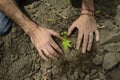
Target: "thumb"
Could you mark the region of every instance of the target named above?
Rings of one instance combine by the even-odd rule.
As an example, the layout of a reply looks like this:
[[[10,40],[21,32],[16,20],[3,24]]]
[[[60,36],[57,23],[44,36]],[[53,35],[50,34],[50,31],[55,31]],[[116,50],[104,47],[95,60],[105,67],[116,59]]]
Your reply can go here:
[[[68,34],[66,35],[70,36],[75,27],[76,26],[71,25],[73,26],[70,26],[69,30],[68,28]]]
[[[52,36],[56,37],[61,40],[62,40],[62,39],[60,35],[60,34],[52,30],[49,30],[49,32]]]

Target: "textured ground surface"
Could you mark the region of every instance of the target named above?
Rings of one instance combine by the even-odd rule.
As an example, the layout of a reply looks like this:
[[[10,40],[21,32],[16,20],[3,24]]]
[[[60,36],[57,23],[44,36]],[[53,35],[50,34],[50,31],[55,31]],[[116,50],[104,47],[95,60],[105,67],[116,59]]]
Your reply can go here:
[[[98,43],[94,43],[94,46],[93,46],[91,51],[84,54],[81,53],[81,50],[77,51],[73,49],[66,51],[64,56],[58,61],[53,61],[51,60],[47,63],[42,60],[39,56],[36,50],[30,41],[29,37],[24,33],[24,31],[15,24],[14,23],[13,27],[9,33],[9,34],[0,37],[0,80],[120,80],[120,75],[119,77],[120,71],[120,19],[120,1],[118,0],[109,0],[99,1],[99,2],[96,0],[96,10],[100,10],[101,12],[97,14],[96,13],[96,18],[97,22],[100,26],[99,27],[101,38],[100,42]],[[80,6],[81,5],[77,4],[81,2],[78,0],[29,0],[25,0],[23,6],[24,4],[24,9],[29,17],[33,20],[38,24],[55,30],[59,32],[60,32],[67,29],[72,23],[75,19],[77,19],[80,14],[79,8]],[[73,46],[74,46],[76,39],[76,33],[69,38],[73,41]]]

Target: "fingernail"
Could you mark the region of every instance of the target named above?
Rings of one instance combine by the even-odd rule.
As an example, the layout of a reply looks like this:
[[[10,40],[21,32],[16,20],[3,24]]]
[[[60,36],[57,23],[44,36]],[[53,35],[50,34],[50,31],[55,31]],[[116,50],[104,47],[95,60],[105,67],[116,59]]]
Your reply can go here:
[[[83,52],[84,53],[85,53],[84,49]]]
[[[90,51],[90,48],[86,49],[89,51]]]
[[[95,40],[98,41],[99,41],[99,39]]]
[[[76,47],[77,50],[80,48]]]
[[[67,36],[71,35],[69,34],[68,32]]]

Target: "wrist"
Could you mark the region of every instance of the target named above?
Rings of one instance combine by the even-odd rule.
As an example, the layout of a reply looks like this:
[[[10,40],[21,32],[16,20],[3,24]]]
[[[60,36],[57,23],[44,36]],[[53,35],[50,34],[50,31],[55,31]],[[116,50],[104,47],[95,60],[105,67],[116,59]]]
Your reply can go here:
[[[83,15],[94,16],[94,10],[88,9],[82,9],[81,11],[81,15]]]
[[[94,10],[95,12],[94,7],[94,0],[82,0],[82,7],[81,14],[84,15],[94,16]]]
[[[39,29],[38,28],[38,25],[33,22],[29,22],[29,23],[23,26],[22,27],[26,34],[31,35],[35,32],[35,30]]]
[[[96,11],[94,9],[86,8],[82,8],[81,11],[87,11],[93,13]]]

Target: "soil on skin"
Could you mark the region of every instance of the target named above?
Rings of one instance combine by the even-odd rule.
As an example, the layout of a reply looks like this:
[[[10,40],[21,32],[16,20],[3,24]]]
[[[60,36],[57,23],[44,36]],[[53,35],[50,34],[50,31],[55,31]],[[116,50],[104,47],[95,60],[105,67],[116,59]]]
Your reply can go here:
[[[77,51],[77,50],[74,49],[75,43],[76,43],[77,31],[69,38],[73,41],[72,44],[73,48],[66,51],[65,52],[64,56],[63,56],[57,61],[49,60],[49,62],[46,62],[42,60],[39,56],[37,51],[32,44],[30,40],[28,35],[26,35],[22,29],[15,24],[13,24],[13,26],[11,30],[8,34],[4,36],[0,36],[0,80],[120,80],[120,75],[119,77],[120,71],[120,19],[120,0],[96,0],[95,4],[96,10],[99,10],[100,12],[96,14],[96,20],[99,25],[98,27],[100,32],[101,38],[100,42],[96,42],[94,41],[91,51],[86,53],[87,54],[82,54],[81,49]],[[38,24],[44,26],[44,27],[52,29],[58,32],[67,31],[67,30],[74,20],[75,20],[79,17],[80,13],[80,7],[81,5],[79,0],[29,0],[25,0],[23,4],[21,5],[24,5],[24,10],[30,18]],[[55,39],[58,43],[62,43],[56,39]]]

